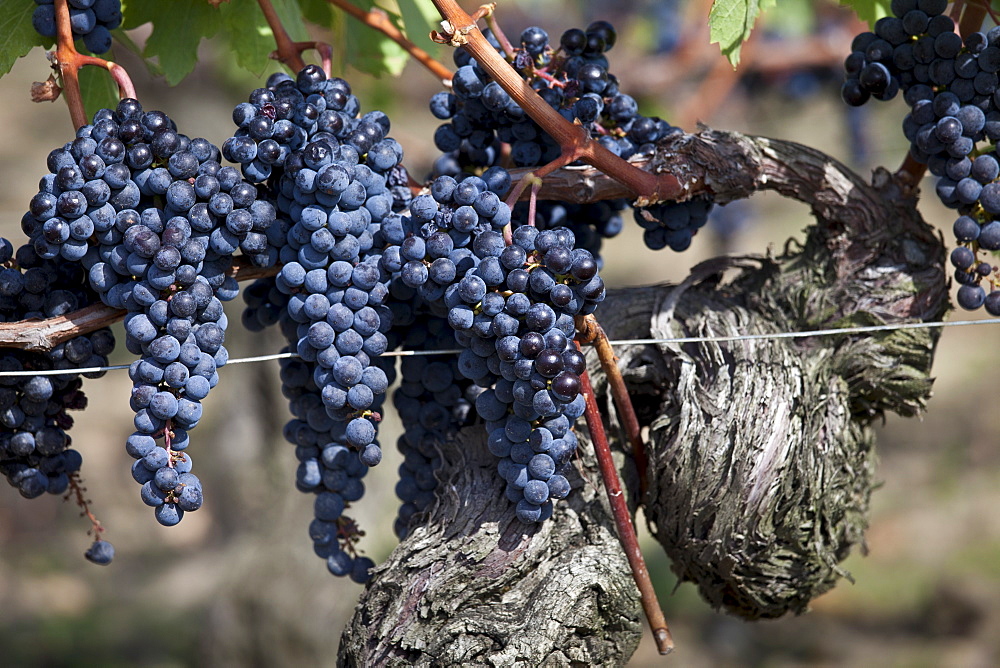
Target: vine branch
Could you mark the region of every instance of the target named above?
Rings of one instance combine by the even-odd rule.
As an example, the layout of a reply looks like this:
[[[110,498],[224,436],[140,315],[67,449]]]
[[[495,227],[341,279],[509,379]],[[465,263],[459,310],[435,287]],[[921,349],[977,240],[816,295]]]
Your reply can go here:
[[[257,0],[260,8],[273,34],[277,48],[276,52],[272,56],[296,72],[303,69],[306,65],[301,56],[302,50],[302,44],[297,44],[290,38],[270,0]]]
[[[582,391],[586,399],[585,419],[588,427],[616,526],[618,536],[639,592],[643,609],[652,631],[659,654],[669,654],[675,648],[668,626],[661,609],[642,554],[607,439],[602,420],[588,373],[584,372],[581,376]]]
[[[96,303],[65,315],[36,321],[20,321],[0,323],[0,348],[8,348],[45,351],[50,350],[56,346],[77,336],[106,327],[125,317],[127,311],[113,308],[102,303]],[[239,282],[276,275],[279,267],[263,269],[251,265],[242,258],[235,258],[231,273]]]
[[[640,480],[640,498],[644,496],[648,487],[647,458],[645,444],[642,438],[640,424],[608,337],[596,318],[592,315],[576,317],[577,340],[582,344],[592,344],[597,352],[601,367],[608,379],[609,387],[630,444],[633,458]]]
[[[678,135],[659,145],[657,154],[632,163],[635,168],[653,172],[666,168],[682,177],[685,191],[694,194],[711,188],[715,199],[722,203],[747,197],[760,190],[774,190],[810,205],[815,209],[830,206],[822,197],[828,189],[828,172],[811,168],[816,164],[828,165],[828,171],[861,183],[860,178],[829,156],[794,142],[722,132],[706,129],[696,135]],[[0,323],[0,347],[45,350],[81,334],[101,328],[123,317],[125,313],[103,305],[94,305],[67,315],[31,323]],[[593,167],[563,167],[547,175],[537,194],[538,198],[583,203],[626,197],[630,194],[627,187]],[[240,281],[274,275],[277,269],[258,269],[237,258],[234,264],[234,276]],[[512,178],[519,179],[529,173],[530,168],[511,171]]]

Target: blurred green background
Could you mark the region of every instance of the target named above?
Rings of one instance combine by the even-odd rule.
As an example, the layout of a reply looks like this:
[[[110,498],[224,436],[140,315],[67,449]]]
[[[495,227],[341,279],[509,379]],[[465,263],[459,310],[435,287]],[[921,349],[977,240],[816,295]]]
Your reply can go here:
[[[361,587],[332,577],[311,551],[306,533],[312,499],[293,490],[295,457],[279,433],[288,413],[279,389],[276,362],[225,367],[189,450],[206,488],[206,506],[173,528],[160,527],[140,500],[122,444],[131,430],[128,377],[119,371],[85,383],[91,407],[77,416],[73,445],[83,453],[88,496],[118,550],[113,565],[103,569],[83,561],[87,526],[74,505],[51,496],[27,502],[6,485],[0,485],[0,666],[217,666],[332,665],[340,632]],[[855,582],[843,581],[801,617],[751,624],[710,611],[690,584],[677,586],[660,548],[647,539],[645,550],[679,649],[668,661],[679,666],[1000,666],[1000,489],[1000,416],[997,403],[1000,334],[995,326],[946,329],[936,358],[934,397],[921,420],[888,416],[879,430],[880,488],[875,492],[866,555],[854,554],[844,564]],[[647,114],[657,113],[693,131],[695,119],[715,127],[795,140],[818,148],[862,172],[899,165],[907,148],[898,126],[906,108],[900,99],[863,112],[851,121],[867,138],[860,153],[838,93],[837,67],[854,27],[831,7],[761,32],[757,49],[771,57],[788,52],[786,65],[756,69],[737,82],[707,46],[707,33],[692,35],[693,49],[709,56],[692,64],[664,43],[675,23],[657,23],[661,2],[549,3],[502,5],[499,17],[510,36],[537,22],[556,40],[561,30],[604,17],[616,23],[623,37],[611,55],[612,69]],[[622,236],[606,243],[604,276],[612,287],[681,280],[693,264],[721,252],[754,253],[777,251],[811,222],[806,207],[768,194],[727,208],[685,254],[647,251],[630,219]],[[45,155],[73,135],[63,102],[31,104],[28,86],[49,76],[45,53],[36,49],[0,82],[0,234],[20,244],[19,220],[45,169]],[[151,77],[134,57],[120,53],[146,107],[169,112],[183,132],[220,143],[231,133],[230,110],[263,80],[227,70],[227,54],[206,42],[195,74],[173,89]],[[411,64],[399,80],[377,80],[347,73],[366,110],[379,107],[396,119],[392,133],[404,146],[412,174],[422,177],[435,156],[431,137],[438,122],[426,110],[426,100],[440,86],[427,72]],[[389,414],[381,429],[386,458],[366,479],[367,495],[357,507],[368,553],[378,561],[393,549],[397,421]],[[809,17],[821,17],[833,53],[803,79],[792,65],[798,39],[818,53],[815,39],[798,33]],[[226,306],[233,324],[226,341],[233,357],[274,352],[281,346],[277,332],[250,337],[238,327],[241,299]],[[920,203],[925,217],[949,239],[952,217],[930,197]],[[648,634],[630,666],[661,665]]]

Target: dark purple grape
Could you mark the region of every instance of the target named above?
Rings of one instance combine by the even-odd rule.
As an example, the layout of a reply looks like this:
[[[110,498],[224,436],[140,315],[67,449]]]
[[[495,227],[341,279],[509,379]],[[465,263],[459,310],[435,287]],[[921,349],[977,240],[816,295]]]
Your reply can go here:
[[[540,352],[535,359],[534,366],[536,371],[547,378],[552,378],[559,374],[564,368],[564,363],[560,352],[552,349],[547,349]]]

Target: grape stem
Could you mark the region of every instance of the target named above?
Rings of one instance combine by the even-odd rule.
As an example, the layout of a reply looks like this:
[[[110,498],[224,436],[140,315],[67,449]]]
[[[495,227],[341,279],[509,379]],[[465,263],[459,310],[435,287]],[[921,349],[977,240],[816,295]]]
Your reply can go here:
[[[981,7],[991,18],[994,22],[1000,24],[1000,14],[993,10],[989,3],[985,0],[975,0],[971,5]]]
[[[368,11],[364,11],[346,0],[326,0],[331,4],[368,26],[382,33],[400,46],[412,57],[425,67],[437,78],[444,83],[450,82],[453,74],[449,69],[411,41],[393,24],[384,10],[374,7]]]
[[[89,507],[90,501],[84,497],[84,493],[86,490],[83,486],[78,470],[69,475],[69,483],[70,491],[66,494],[65,499],[69,500],[70,496],[74,497],[75,502],[81,509],[81,515],[86,516],[90,521],[92,525],[92,529],[95,540],[99,539],[105,530],[102,524],[92,512]]]
[[[305,42],[293,42],[293,46],[297,49],[300,54],[308,50],[316,50],[320,56],[322,68],[328,79],[331,75],[332,71],[332,46],[326,42],[314,41],[307,41]],[[273,59],[280,60],[280,56],[277,50],[269,56]]]
[[[632,574],[640,594],[642,606],[660,654],[665,655],[673,651],[674,645],[668,626],[661,609],[639,546],[638,541],[610,450],[600,413],[588,375],[585,371],[581,376],[582,391],[586,399],[585,416],[614,518],[619,539],[631,568]]]
[[[79,81],[79,70],[87,65],[100,67],[107,70],[118,86],[120,98],[136,98],[135,89],[126,70],[117,64],[95,56],[80,54],[75,47],[70,19],[68,0],[55,0],[55,13],[57,33],[56,63],[62,80],[62,85],[74,130],[87,125],[88,121]]]
[[[956,0],[952,5],[950,16],[957,25],[961,17],[962,12],[965,5],[965,0]]]
[[[175,463],[173,457],[174,452],[171,447],[172,443],[172,422],[172,418],[166,420],[163,432],[164,443],[164,447],[167,453],[167,466],[170,468],[175,468]]]
[[[290,38],[270,0],[257,0],[260,8],[273,34],[277,48],[271,56],[297,73],[306,66],[301,56],[302,52],[309,48],[313,48],[312,43],[296,43]]]
[[[610,390],[628,439],[631,445],[633,459],[638,472],[640,485],[640,498],[644,498],[648,487],[647,467],[648,460],[639,422],[627,388],[618,365],[618,359],[615,355],[605,332],[594,315],[576,316],[577,341],[583,344],[593,344],[602,368],[608,379]]]
[[[912,186],[916,186],[923,177],[926,171],[926,164],[920,162],[908,151],[901,166],[897,169],[895,176],[905,181]]]
[[[967,2],[956,2],[956,7],[961,6],[961,18],[957,22],[960,35],[965,38],[969,35],[978,31],[982,28],[987,12],[987,7],[979,3]]]
[[[496,2],[491,4],[482,6],[481,9],[490,8],[483,16],[489,28],[500,45],[507,59],[512,60],[515,54],[515,50],[499,24],[496,20],[495,13]]]
[[[615,155],[592,139],[582,126],[572,124],[546,103],[495,50],[476,25],[473,17],[460,8],[454,0],[432,0],[443,18],[442,31],[431,34],[435,41],[457,47],[463,47],[476,59],[478,63],[521,107],[537,123],[561,146],[564,156],[568,154],[599,169],[610,177],[625,185],[640,207],[659,201],[676,199],[684,194],[685,190],[676,177],[668,172],[654,174],[641,170]]]

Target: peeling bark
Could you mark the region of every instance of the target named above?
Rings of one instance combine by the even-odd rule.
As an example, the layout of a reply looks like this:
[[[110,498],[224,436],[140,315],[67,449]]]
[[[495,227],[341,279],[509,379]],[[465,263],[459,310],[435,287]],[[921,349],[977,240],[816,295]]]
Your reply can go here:
[[[481,665],[504,666],[617,665],[634,652],[642,633],[638,595],[616,537],[603,490],[594,485],[600,482],[587,440],[569,500],[559,504],[552,520],[535,526],[524,525],[515,517],[480,428],[471,427],[460,432],[454,441],[441,445],[443,459],[437,504],[429,515],[415,520],[410,536],[379,566],[342,638],[339,664],[345,666]]]

